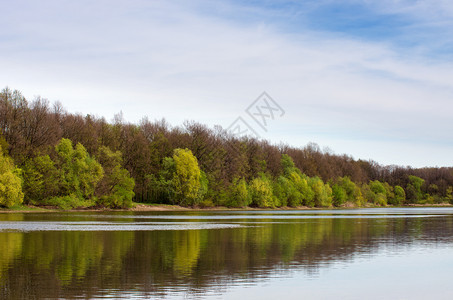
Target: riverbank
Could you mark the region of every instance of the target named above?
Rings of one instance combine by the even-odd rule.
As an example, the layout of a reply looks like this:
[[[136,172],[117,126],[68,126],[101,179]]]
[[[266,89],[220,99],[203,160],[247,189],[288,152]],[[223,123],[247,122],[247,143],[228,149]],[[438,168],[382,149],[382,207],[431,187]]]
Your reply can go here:
[[[42,212],[54,212],[63,211],[67,212],[82,211],[90,212],[89,211],[97,212],[108,211],[136,211],[140,212],[155,211],[208,211],[231,210],[303,210],[307,210],[309,209],[318,210],[323,208],[312,208],[304,206],[298,207],[290,207],[268,208],[256,208],[252,207],[236,208],[231,208],[222,206],[212,207],[185,207],[177,205],[157,204],[150,204],[134,203],[133,207],[129,209],[121,209],[99,208],[79,208],[68,210],[63,210],[56,207],[50,207],[48,206],[44,207],[28,205],[22,205],[16,206],[9,208],[0,208],[0,213],[31,212],[29,213]]]
[[[295,207],[262,208],[251,207],[237,208],[233,208],[221,206],[213,207],[185,207],[177,205],[157,204],[152,204],[134,203],[133,207],[129,209],[92,208],[82,208],[67,210],[63,210],[56,207],[25,205],[19,205],[9,208],[0,208],[0,213],[11,213],[22,212],[29,213],[52,212],[58,212],[65,211],[69,212],[78,211],[94,212],[111,211],[136,211],[140,212],[155,211],[220,211],[248,210],[252,211],[257,210],[311,210],[334,209],[348,209],[371,208],[387,208],[402,207],[406,208],[415,207],[453,207],[453,205],[448,203],[432,204],[409,204],[401,206],[391,206],[389,205],[384,207],[380,206],[369,205],[362,207],[347,205],[340,207],[328,207],[323,208],[317,207],[309,207],[305,206]]]

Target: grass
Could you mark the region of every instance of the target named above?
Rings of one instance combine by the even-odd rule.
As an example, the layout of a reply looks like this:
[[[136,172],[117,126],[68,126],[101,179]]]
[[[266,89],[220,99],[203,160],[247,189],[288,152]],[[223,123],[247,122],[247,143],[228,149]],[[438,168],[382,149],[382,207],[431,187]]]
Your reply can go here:
[[[0,212],[30,212],[28,211],[35,212],[42,212],[49,211],[49,209],[47,208],[38,207],[34,206],[30,206],[21,204],[17,204],[9,208],[0,207]]]

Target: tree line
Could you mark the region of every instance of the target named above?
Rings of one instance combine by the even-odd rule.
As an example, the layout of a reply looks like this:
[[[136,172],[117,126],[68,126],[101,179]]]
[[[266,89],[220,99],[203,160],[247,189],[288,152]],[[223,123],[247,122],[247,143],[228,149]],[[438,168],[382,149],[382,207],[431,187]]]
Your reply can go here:
[[[337,155],[312,143],[304,147],[296,147],[283,144],[272,144],[267,141],[248,137],[237,138],[218,126],[212,129],[193,121],[187,121],[181,126],[172,126],[164,120],[150,121],[146,116],[137,124],[125,122],[121,113],[116,115],[111,123],[100,117],[68,113],[59,102],[52,104],[41,96],[29,101],[19,91],[6,88],[0,94],[0,205],[8,207],[18,203],[59,206],[63,208],[98,206],[117,208],[131,206],[133,202],[178,204],[185,206],[276,207],[289,206],[293,207],[304,206],[314,207],[379,205],[430,204],[453,201],[453,167],[415,169],[401,166],[383,166],[374,161],[356,160],[346,155]]]

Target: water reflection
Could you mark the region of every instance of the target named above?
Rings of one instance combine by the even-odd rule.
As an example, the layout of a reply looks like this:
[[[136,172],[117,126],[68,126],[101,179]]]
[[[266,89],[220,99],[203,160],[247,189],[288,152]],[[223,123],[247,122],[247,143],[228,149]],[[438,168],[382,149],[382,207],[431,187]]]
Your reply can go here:
[[[233,288],[254,285],[277,278],[292,278],[295,272],[302,272],[309,278],[318,278],[323,270],[335,269],[371,257],[402,257],[417,250],[452,246],[453,226],[453,211],[444,209],[411,211],[411,217],[405,217],[403,209],[380,211],[317,211],[311,214],[290,212],[271,214],[267,212],[255,212],[251,214],[240,212],[140,214],[123,213],[99,214],[0,214],[0,299],[36,298],[90,298],[105,297],[109,298],[156,297],[170,296],[178,292],[185,296],[205,296],[209,293],[217,295]]]

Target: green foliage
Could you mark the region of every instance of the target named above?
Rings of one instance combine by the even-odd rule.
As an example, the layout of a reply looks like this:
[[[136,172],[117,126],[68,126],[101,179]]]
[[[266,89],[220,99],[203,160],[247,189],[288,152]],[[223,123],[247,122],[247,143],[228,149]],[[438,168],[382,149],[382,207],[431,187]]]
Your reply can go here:
[[[285,154],[282,154],[281,161],[281,165],[285,175],[287,176],[288,175],[296,169],[295,165],[292,159],[289,155]]]
[[[434,184],[429,184],[428,189],[427,188],[429,203],[433,204],[434,203],[438,203],[436,204],[442,203],[444,199],[442,199],[438,185]]]
[[[97,157],[103,168],[104,172],[104,176],[98,186],[96,192],[98,196],[98,204],[108,207],[115,208],[128,208],[132,207],[132,199],[134,196],[134,191],[135,182],[126,169],[122,167],[122,155],[120,151],[113,152],[108,147],[100,146]]]
[[[378,194],[382,194],[386,195],[386,191],[385,187],[380,181],[376,180],[372,181],[370,181],[370,188],[373,193]]]
[[[53,160],[47,155],[37,156],[26,161],[24,165],[24,177],[25,181],[24,190],[26,194],[26,202],[33,204],[42,204],[56,206],[66,209],[77,207],[84,207],[94,205],[94,195],[97,185],[103,177],[104,171],[102,167],[96,159],[90,156],[83,145],[79,143],[74,148],[70,139],[61,139],[59,143],[55,146],[55,159]],[[112,188],[115,195],[126,193],[120,188]],[[117,179],[126,176],[119,171],[113,174]],[[129,181],[129,190],[131,185]]]
[[[446,193],[445,200],[452,204],[453,204],[453,187],[451,186],[449,186],[446,191]]]
[[[162,167],[157,177],[153,177],[152,180],[154,186],[154,190],[160,195],[161,199],[170,203],[186,206],[190,206],[198,204],[204,198],[208,191],[209,180],[204,172],[202,173],[198,165],[198,162],[196,158],[189,149],[182,149],[178,148],[175,149],[171,158],[169,157],[163,159],[162,163]]]
[[[228,193],[228,198],[226,205],[230,207],[245,207],[251,204],[252,199],[251,196],[247,183],[244,178],[239,179],[235,178],[229,188]]]
[[[15,167],[12,159],[4,154],[2,149],[0,146],[0,206],[10,207],[18,204],[22,203],[24,196],[22,189],[22,181],[20,177],[21,170]]]
[[[365,203],[373,203],[374,201],[374,194],[371,190],[369,185],[365,183],[363,183],[361,187],[361,191],[363,196],[365,200]]]
[[[283,176],[280,176],[274,185],[274,194],[279,201],[279,206],[287,206],[296,207],[302,205],[303,197],[300,191],[297,189],[296,184],[292,179],[292,177],[288,178]]]
[[[28,204],[42,204],[44,200],[58,195],[58,171],[54,163],[48,155],[43,155],[32,158],[26,161],[23,167],[24,187],[24,192],[25,196],[24,201]]]
[[[162,166],[157,176],[151,175],[148,177],[151,182],[152,194],[152,198],[154,202],[160,203],[175,204],[174,199],[174,191],[172,179],[173,179],[173,175],[176,171],[174,160],[170,157],[165,157],[162,162]]]
[[[366,204],[366,200],[364,196],[363,197],[362,188],[361,190],[360,186],[356,185],[354,193],[354,196],[355,204],[360,207]]]
[[[342,205],[346,202],[347,198],[347,194],[345,190],[342,186],[338,184],[334,184],[333,186],[332,184],[332,201],[335,207],[336,205],[337,207]]]
[[[314,205],[314,206],[319,207],[328,207],[332,205],[332,189],[331,189],[329,184],[324,184],[324,182],[318,177],[313,177],[309,179],[309,184],[311,188],[314,193],[314,199],[313,197]]]
[[[375,181],[370,181],[369,185],[364,185],[363,188],[364,194],[368,202],[370,202],[376,205],[385,206],[387,205],[387,190],[384,184],[377,180],[373,180]]]
[[[200,171],[200,186],[198,192],[198,202],[203,201],[203,200],[207,194],[209,187],[209,181],[207,176],[205,172],[201,170]]]
[[[348,202],[356,204],[357,206],[361,206],[363,201],[362,194],[360,190],[356,185],[347,175],[343,177],[338,177],[335,182],[332,186],[333,200],[333,204],[336,206],[341,206]]]
[[[313,207],[314,205],[314,200],[315,194],[312,188],[309,184],[309,180],[310,180],[307,176],[303,174],[301,176],[300,171],[297,170],[292,172],[289,175],[289,179],[294,185],[294,186],[301,196],[301,200],[300,202],[301,204],[306,206]],[[299,201],[297,201],[298,205]]]
[[[404,190],[401,186],[397,185],[393,188],[393,192],[394,196],[389,198],[388,200],[389,204],[396,205],[403,205],[406,200],[406,195]]]
[[[280,202],[280,206],[287,206],[296,207],[301,205],[314,206],[314,193],[308,183],[308,177],[300,172],[300,171],[295,165],[291,157],[284,153],[281,158],[281,164],[283,171],[283,176],[278,177],[276,182],[274,185],[274,194]]]
[[[104,172],[102,166],[93,158],[88,154],[85,148],[82,144],[78,143],[74,149],[72,145],[72,141],[68,139],[62,139],[56,146],[55,148],[57,156],[56,163],[57,168],[59,171],[59,176],[58,180],[59,186],[59,194],[65,196],[73,194],[80,199],[90,199],[94,194],[95,189],[98,183],[102,178]]]
[[[410,175],[409,178],[409,183],[407,184],[406,191],[407,200],[411,203],[420,203],[424,200],[424,195],[422,191],[422,187],[423,187],[425,181],[421,178],[416,176]]]
[[[79,198],[76,194],[71,194],[69,195],[52,197],[43,201],[43,204],[51,206],[55,206],[64,210],[69,210],[73,208],[94,206],[96,202],[92,199],[83,199]]]
[[[365,204],[366,201],[362,193],[362,189],[351,180],[347,175],[343,177],[338,177],[332,185],[332,199],[333,205],[337,206],[341,206],[346,204],[347,202],[355,205],[359,207]]]
[[[175,202],[181,205],[196,205],[199,201],[199,191],[201,186],[200,182],[201,172],[196,158],[189,149],[178,149],[174,149],[173,158],[175,165],[175,172],[173,175],[172,184],[174,191]]]
[[[266,176],[262,175],[261,176],[253,179],[249,187],[251,195],[251,204],[252,206],[264,208],[275,207],[274,198],[273,196],[272,185],[269,179]]]

